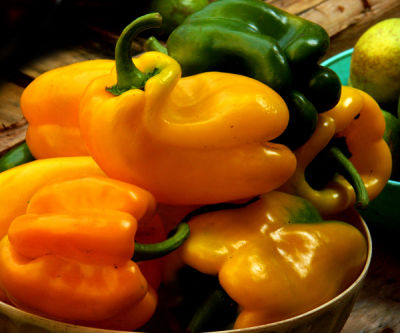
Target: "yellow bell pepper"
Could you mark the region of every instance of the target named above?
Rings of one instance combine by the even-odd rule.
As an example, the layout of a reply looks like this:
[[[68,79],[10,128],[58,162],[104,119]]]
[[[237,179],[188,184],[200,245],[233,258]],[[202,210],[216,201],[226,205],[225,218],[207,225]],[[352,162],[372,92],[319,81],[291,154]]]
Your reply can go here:
[[[116,63],[117,83],[113,74],[96,79],[89,85],[81,102],[80,111],[81,133],[90,153],[106,174],[113,178],[136,184],[150,191],[159,202],[175,205],[179,204],[202,204],[233,200],[248,197],[272,190],[283,184],[295,170],[296,162],[294,155],[286,146],[269,142],[281,134],[287,126],[289,114],[286,104],[276,92],[258,81],[247,77],[233,74],[213,72],[182,78],[179,64],[167,55],[157,52],[146,52],[132,62],[130,52],[130,41],[137,29],[160,20],[157,15],[150,14],[135,21],[125,29],[116,45]]]
[[[280,190],[302,196],[314,204],[322,215],[328,215],[335,214],[355,204],[365,205],[380,193],[390,177],[392,162],[390,150],[383,138],[385,127],[385,121],[379,106],[368,94],[352,87],[343,86],[340,101],[334,108],[319,115],[317,127],[311,138],[302,146],[295,151],[297,162],[297,169],[287,183],[282,186]],[[319,154],[335,140],[344,140],[350,156],[348,165],[353,168],[353,172],[359,175],[356,184],[351,184],[340,172],[335,174],[331,180],[321,189],[313,188],[307,180],[306,175],[306,170]],[[359,185],[365,189],[365,202],[359,202],[355,188]],[[318,173],[326,172],[320,169]]]
[[[147,322],[154,312],[157,304],[157,296],[147,282],[136,263],[131,260],[135,246],[135,236],[138,224],[141,220],[151,219],[155,213],[155,200],[150,193],[133,185],[103,177],[85,177],[54,183],[43,187],[36,191],[30,199],[25,213],[15,218],[9,227],[8,234],[0,243],[0,286],[11,302],[19,308],[51,318],[67,322],[78,323],[86,326],[133,330]]]
[[[191,234],[180,250],[180,254],[186,264],[203,273],[218,275],[220,284],[231,298],[238,303],[241,310],[233,328],[244,328],[282,320],[305,312],[320,305],[336,296],[351,284],[359,275],[365,263],[367,255],[367,243],[360,231],[351,225],[341,221],[323,221],[317,210],[307,201],[300,197],[277,191],[273,191],[263,195],[256,201],[244,207],[210,212],[193,217],[190,222]]]
[[[37,160],[42,158],[72,156],[83,156],[88,155],[85,145],[80,136],[79,121],[79,106],[81,98],[88,84],[94,79],[110,72],[115,64],[113,60],[100,59],[102,60],[89,60],[65,66],[51,70],[39,76],[24,89],[20,102],[21,109],[28,122],[28,127],[26,135],[26,139],[29,149]]]

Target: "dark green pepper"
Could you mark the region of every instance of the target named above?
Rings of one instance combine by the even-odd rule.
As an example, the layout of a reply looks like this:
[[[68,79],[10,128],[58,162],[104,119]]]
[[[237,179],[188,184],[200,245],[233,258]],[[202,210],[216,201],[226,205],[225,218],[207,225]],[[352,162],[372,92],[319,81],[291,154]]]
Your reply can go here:
[[[289,122],[287,127],[283,133],[273,141],[281,143],[293,149],[299,148],[303,143],[307,141],[316,128],[318,118],[316,109],[312,103],[301,93],[293,89],[290,93],[285,96],[285,100],[288,106],[289,112]]]
[[[296,79],[295,84],[297,88],[302,91],[305,96],[315,107],[320,112],[327,111],[334,107],[339,101],[341,93],[341,82],[336,73],[330,68],[318,65],[301,69],[293,74]]]
[[[390,179],[398,181],[400,180],[400,119],[393,115],[392,113],[382,110],[385,120],[386,127],[385,128],[384,139],[387,143],[391,151],[392,155],[392,171]]]
[[[14,167],[31,161],[35,159],[34,158],[31,153],[26,143],[24,142],[19,145],[15,147],[10,150],[0,158],[0,172],[10,169]]]
[[[309,109],[296,118],[304,117],[299,123],[314,123],[318,113],[326,111],[336,105],[340,98],[341,86],[338,76],[329,69],[316,64],[329,47],[329,36],[321,26],[272,6],[260,0],[217,0],[190,16],[170,34],[166,44],[168,53],[181,64],[183,75],[190,75],[206,71],[216,70],[241,74],[252,77],[266,84],[283,96],[288,105],[292,102],[294,88],[306,107],[313,103],[315,111],[312,115]],[[300,137],[289,129],[282,135],[286,145],[293,149],[304,143],[311,135],[310,126],[303,129]]]

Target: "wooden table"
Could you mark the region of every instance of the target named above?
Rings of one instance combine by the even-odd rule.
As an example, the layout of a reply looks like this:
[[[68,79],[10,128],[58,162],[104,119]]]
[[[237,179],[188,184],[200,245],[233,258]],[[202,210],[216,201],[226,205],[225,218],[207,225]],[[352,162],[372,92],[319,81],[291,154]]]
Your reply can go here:
[[[84,27],[81,37],[77,43],[68,42],[68,47],[59,42],[53,47],[46,47],[44,52],[39,52],[39,56],[23,63],[3,77],[0,86],[0,155],[24,140],[27,124],[19,107],[19,98],[24,88],[31,80],[47,70],[64,65],[88,59],[109,58],[113,57],[113,47],[117,37],[116,33],[101,26],[92,25]],[[385,230],[371,229],[374,245],[372,263],[362,291],[342,332],[347,333],[400,333],[400,256],[398,235],[394,234],[388,236]],[[306,1],[290,0],[268,0],[266,1],[321,24],[327,30],[331,37],[331,46],[324,59],[329,57],[353,46],[361,34],[371,25],[383,19],[391,17],[400,17],[400,0],[310,0]],[[140,53],[142,40],[138,39],[137,43],[133,46],[136,51]]]

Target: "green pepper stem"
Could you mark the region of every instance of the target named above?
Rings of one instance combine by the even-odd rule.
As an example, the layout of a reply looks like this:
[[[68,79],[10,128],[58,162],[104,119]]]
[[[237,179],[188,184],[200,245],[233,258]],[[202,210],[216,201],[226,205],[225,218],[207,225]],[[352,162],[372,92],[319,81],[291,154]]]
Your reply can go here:
[[[213,330],[227,329],[226,325],[232,324],[237,315],[237,305],[222,288],[220,285],[206,297],[205,301],[200,306],[197,310],[189,323],[185,333],[195,333]],[[222,326],[220,327],[209,327],[212,322],[216,326]]]
[[[159,42],[156,37],[152,36],[146,40],[144,44],[144,47],[145,51],[155,51],[163,53],[168,55],[168,51],[166,47]]]
[[[0,172],[10,169],[17,166],[34,160],[35,159],[29,149],[25,141],[10,150],[0,158]]]
[[[190,229],[188,223],[180,223],[177,227],[175,232],[173,236],[164,241],[158,243],[146,244],[135,242],[135,252],[132,260],[138,262],[136,261],[141,261],[155,259],[164,256],[169,253],[177,249],[186,240],[190,233]]]
[[[364,182],[361,177],[357,170],[351,162],[343,153],[338,147],[333,146],[329,150],[329,154],[333,159],[337,165],[340,169],[340,173],[352,186],[355,192],[356,196],[356,206],[361,208],[365,208],[369,203],[369,196],[365,186]]]
[[[149,77],[138,69],[135,65],[132,60],[131,44],[138,34],[145,30],[152,28],[160,27],[163,19],[159,13],[151,13],[142,16],[136,19],[125,28],[121,34],[116,44],[115,51],[115,55],[117,78],[117,85],[106,89],[117,96],[131,89],[139,89],[143,88],[145,83]]]

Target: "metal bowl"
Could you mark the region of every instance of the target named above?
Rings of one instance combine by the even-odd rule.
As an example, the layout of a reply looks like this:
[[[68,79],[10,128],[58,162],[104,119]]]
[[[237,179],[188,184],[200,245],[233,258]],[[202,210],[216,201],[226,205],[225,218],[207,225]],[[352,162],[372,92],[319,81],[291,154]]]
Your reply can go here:
[[[249,328],[223,331],[225,333],[319,333],[339,333],[344,325],[349,316],[366,275],[370,264],[372,253],[372,245],[370,233],[366,224],[359,214],[353,209],[349,209],[344,212],[337,218],[352,224],[360,230],[366,238],[368,246],[368,253],[365,265],[357,280],[343,292],[328,302],[314,309],[300,315],[281,321],[264,325]],[[114,333],[122,331],[105,330],[85,327],[67,324],[48,319],[22,311],[10,305],[0,302],[0,327],[2,332],[15,333]]]

